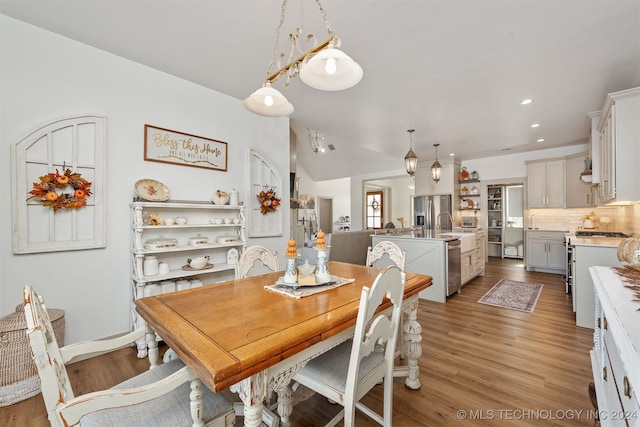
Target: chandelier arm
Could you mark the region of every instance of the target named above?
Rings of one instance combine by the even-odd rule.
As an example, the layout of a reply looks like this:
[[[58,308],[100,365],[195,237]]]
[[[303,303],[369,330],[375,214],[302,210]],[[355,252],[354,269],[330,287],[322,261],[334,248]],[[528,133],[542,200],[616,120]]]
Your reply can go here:
[[[265,80],[265,83],[270,82],[268,75],[269,76],[271,72],[276,55],[277,48],[279,41],[281,28],[282,28],[285,18],[286,9],[288,0],[283,0],[281,7],[281,13],[280,20],[278,26],[276,30],[276,36],[268,68],[266,72],[267,80]]]
[[[316,2],[321,13],[323,18],[324,23],[327,29],[328,33],[331,39],[334,36],[333,32],[326,16],[326,13],[323,7],[320,2],[320,0],[316,0]]]
[[[288,72],[291,67],[297,66],[299,69],[299,64],[302,64],[304,61],[309,59],[322,50],[326,48],[331,44],[339,48],[340,43],[339,38],[333,35],[322,43],[316,47],[308,51],[296,59],[292,61],[284,66],[279,70],[267,77],[266,83],[273,83],[279,79],[280,77]]]

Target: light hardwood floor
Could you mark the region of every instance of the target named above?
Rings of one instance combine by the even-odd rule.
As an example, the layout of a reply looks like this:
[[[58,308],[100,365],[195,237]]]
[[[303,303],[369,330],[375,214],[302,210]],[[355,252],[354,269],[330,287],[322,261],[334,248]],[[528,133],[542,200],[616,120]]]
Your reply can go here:
[[[589,426],[594,424],[592,407],[587,392],[587,387],[592,378],[589,355],[592,344],[593,330],[576,327],[570,295],[564,293],[564,283],[559,275],[526,272],[520,261],[490,258],[485,276],[474,279],[444,304],[421,300],[418,317],[423,330],[422,341],[423,354],[419,362],[422,387],[418,390],[408,390],[400,377],[395,380],[393,426]],[[84,393],[98,388],[110,386],[146,368],[146,361],[136,359],[134,349],[124,349],[111,355],[70,365],[71,380],[77,393]],[[541,283],[545,286],[533,314],[476,303],[501,278]],[[40,395],[0,410],[0,426],[44,426],[49,425]],[[295,406],[292,418],[293,426],[321,426],[340,409],[317,395]],[[382,390],[379,385],[362,401],[378,410],[381,406]],[[357,426],[371,426],[378,425],[361,414],[357,414]]]

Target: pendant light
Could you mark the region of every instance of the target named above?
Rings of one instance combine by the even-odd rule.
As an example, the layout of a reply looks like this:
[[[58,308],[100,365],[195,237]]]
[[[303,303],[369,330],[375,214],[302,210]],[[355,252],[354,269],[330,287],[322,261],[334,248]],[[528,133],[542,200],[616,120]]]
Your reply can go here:
[[[431,169],[432,176],[433,180],[437,183],[440,180],[442,171],[442,167],[437,158],[437,152],[438,146],[441,144],[433,144],[435,148],[436,152],[436,159],[434,163],[432,164]]]
[[[413,129],[406,130],[408,131],[410,138],[410,145],[409,150],[404,159],[407,173],[412,177],[413,177],[416,171],[417,166],[418,158],[412,149],[412,135],[415,130]]]

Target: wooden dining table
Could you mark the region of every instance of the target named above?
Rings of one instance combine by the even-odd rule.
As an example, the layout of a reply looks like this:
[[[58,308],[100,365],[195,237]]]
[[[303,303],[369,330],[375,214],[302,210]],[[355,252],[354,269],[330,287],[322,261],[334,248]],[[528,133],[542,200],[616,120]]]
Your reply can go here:
[[[351,283],[298,299],[269,290],[264,286],[273,285],[284,273],[277,272],[214,284],[188,290],[141,298],[135,301],[137,312],[195,373],[208,388],[217,392],[227,389],[237,393],[244,404],[244,426],[259,426],[262,421],[263,403],[273,390],[278,394],[278,413],[281,425],[288,425],[293,403],[290,381],[299,368],[307,362],[353,336],[362,287],[372,285],[380,269],[338,262],[328,262],[330,274],[343,278],[356,279]],[[417,359],[421,356],[421,327],[417,321],[418,293],[431,285],[431,276],[406,273],[403,311],[408,315],[403,324],[403,346],[406,363],[398,368],[394,376],[403,376],[407,387],[416,389],[420,387]],[[379,310],[388,309],[392,304],[387,300]]]

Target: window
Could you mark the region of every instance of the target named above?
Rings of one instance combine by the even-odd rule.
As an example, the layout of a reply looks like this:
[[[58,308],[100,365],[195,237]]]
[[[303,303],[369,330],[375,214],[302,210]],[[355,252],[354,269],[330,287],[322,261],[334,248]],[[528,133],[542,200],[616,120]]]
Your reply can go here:
[[[383,227],[382,220],[383,204],[384,200],[382,191],[377,191],[373,192],[366,192],[367,208],[367,219],[366,217],[367,228],[372,229],[379,229]]]

